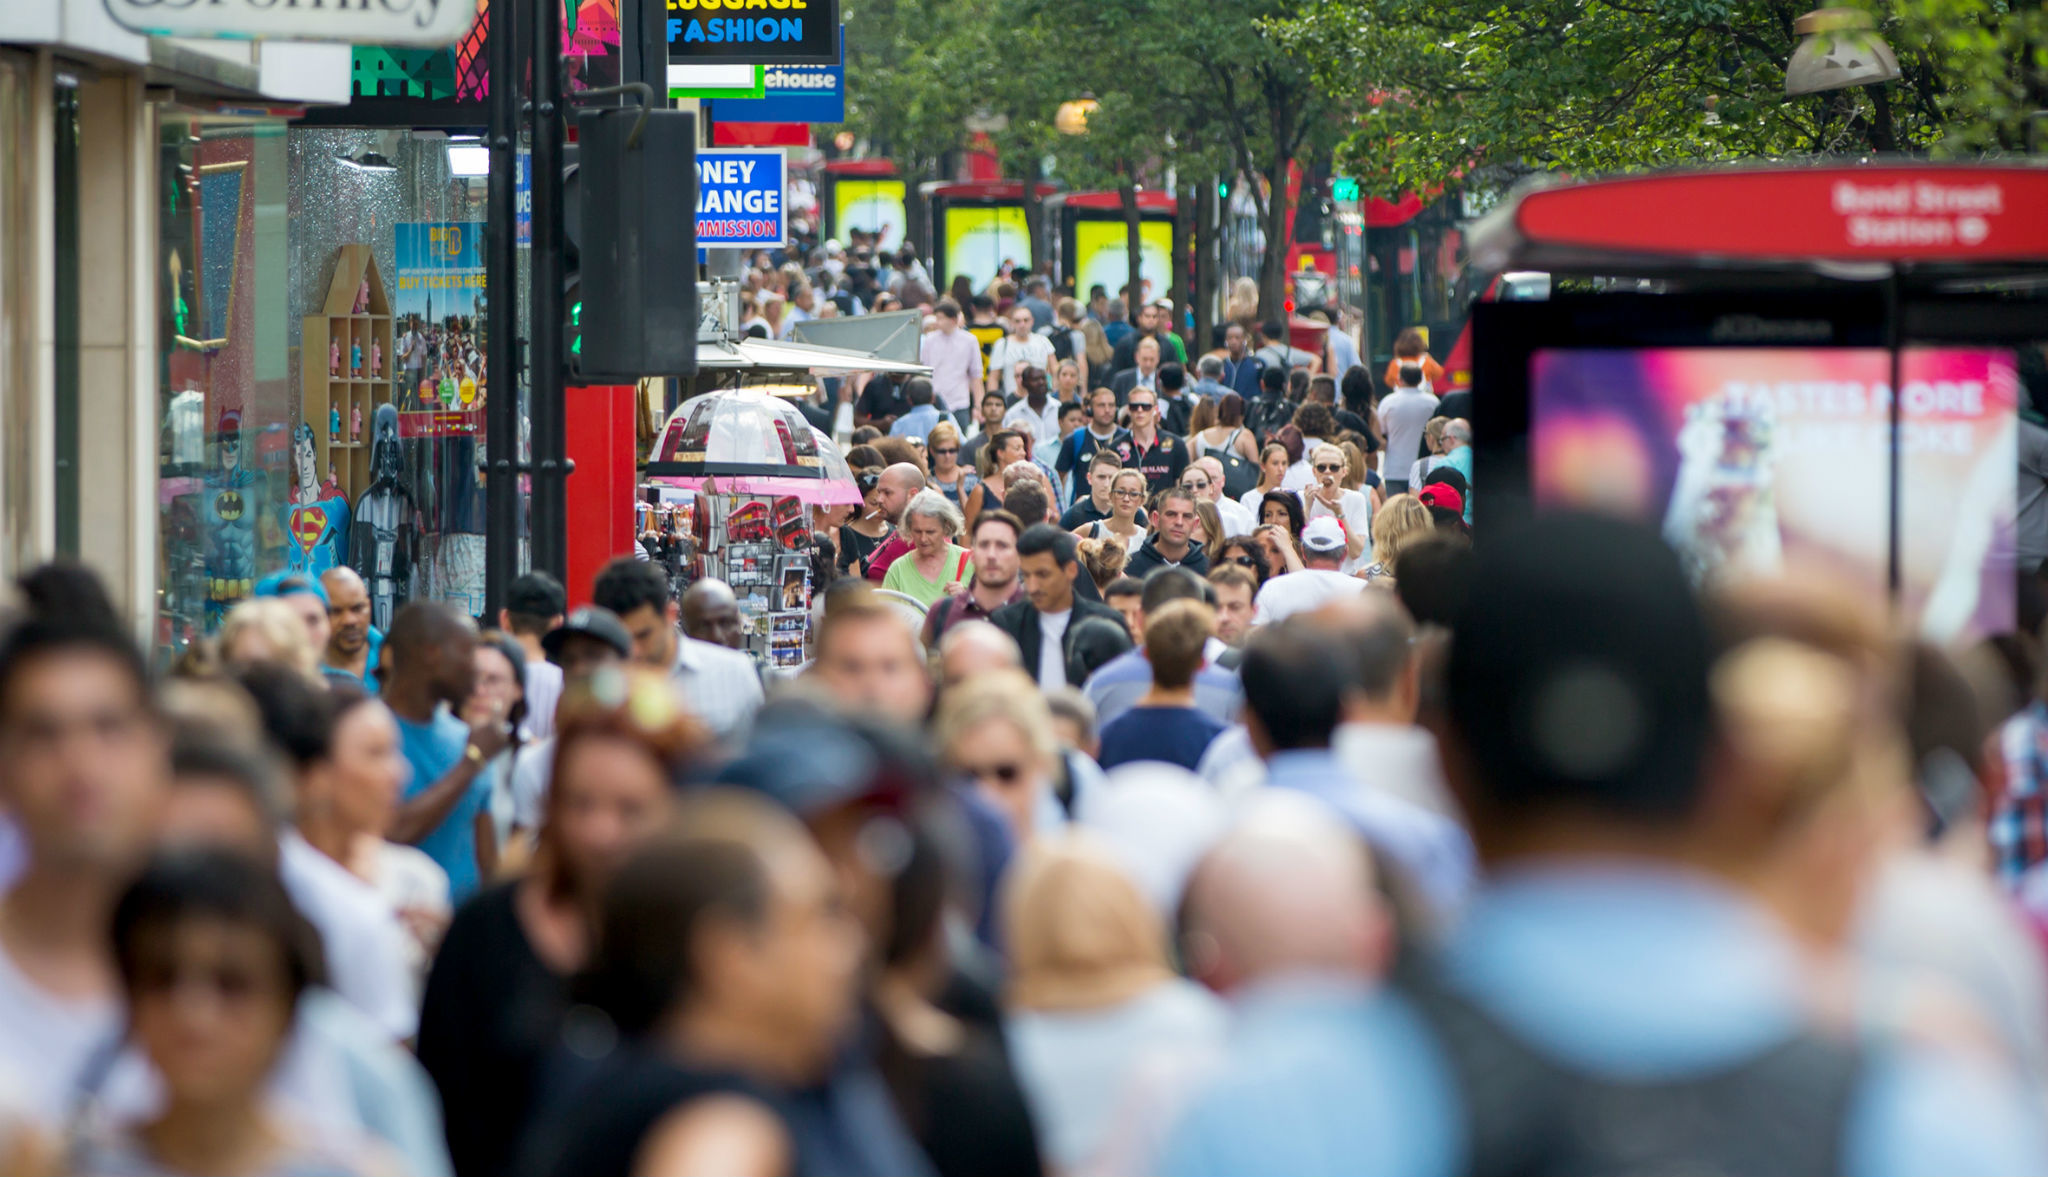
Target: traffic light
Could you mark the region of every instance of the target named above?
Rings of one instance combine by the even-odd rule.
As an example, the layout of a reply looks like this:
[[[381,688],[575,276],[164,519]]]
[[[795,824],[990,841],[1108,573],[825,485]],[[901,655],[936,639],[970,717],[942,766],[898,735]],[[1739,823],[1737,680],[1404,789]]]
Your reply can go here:
[[[697,294],[695,120],[691,112],[628,108],[580,111],[574,181],[565,185],[565,221],[572,219],[578,265],[565,301],[571,367],[585,383],[623,383],[649,376],[694,376],[699,315]]]
[[[582,353],[581,325],[582,295],[581,249],[583,228],[581,216],[582,202],[579,144],[563,144],[563,177],[561,206],[563,213],[562,261],[564,290],[563,305],[566,317],[564,355],[573,374],[577,371]]]

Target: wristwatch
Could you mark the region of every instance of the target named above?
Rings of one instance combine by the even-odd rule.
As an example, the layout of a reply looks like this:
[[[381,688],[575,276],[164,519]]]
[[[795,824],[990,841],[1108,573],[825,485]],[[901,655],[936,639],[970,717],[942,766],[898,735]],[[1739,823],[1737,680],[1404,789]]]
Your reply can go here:
[[[467,745],[465,752],[465,759],[471,763],[481,765],[486,758],[478,746],[472,742]]]

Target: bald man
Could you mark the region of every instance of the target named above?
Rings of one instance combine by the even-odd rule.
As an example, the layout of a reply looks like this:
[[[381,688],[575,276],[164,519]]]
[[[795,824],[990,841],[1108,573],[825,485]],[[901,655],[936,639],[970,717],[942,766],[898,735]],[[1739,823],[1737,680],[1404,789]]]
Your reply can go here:
[[[1017,643],[1011,636],[987,621],[977,619],[962,622],[948,630],[939,643],[940,675],[942,686],[951,687],[989,671],[1005,669],[1022,669],[1022,660]]]
[[[743,648],[745,629],[734,592],[724,581],[710,576],[693,581],[682,595],[680,605],[683,627],[689,637],[736,650]]]
[[[1180,1110],[1152,1169],[1171,1177],[1241,1173],[1445,1174],[1454,1171],[1457,1150],[1447,1110],[1455,1106],[1448,1070],[1406,1002],[1378,984],[1393,960],[1393,920],[1377,897],[1372,860],[1340,816],[1310,797],[1261,796],[1197,867],[1186,896],[1185,951],[1195,975],[1231,1000],[1235,1023],[1228,1047]]]
[[[323,665],[330,670],[353,679],[374,695],[381,688],[376,676],[384,635],[371,624],[370,604],[365,584],[354,570],[346,566],[335,566],[321,575],[321,584],[326,593],[329,623],[329,637],[323,653]]]
[[[869,565],[868,579],[878,585],[884,581],[889,565],[912,548],[901,532],[902,515],[911,498],[926,486],[925,474],[912,463],[897,463],[884,470],[877,482],[877,506],[895,529],[876,550]]]
[[[505,725],[488,721],[472,728],[456,716],[474,689],[476,632],[472,619],[440,601],[414,601],[399,609],[387,639],[389,656],[384,696],[398,723],[402,751],[413,772],[385,835],[394,841],[416,844],[448,873],[451,899],[459,907],[482,883],[477,844],[477,816],[488,802],[492,784],[482,768],[507,745]]]

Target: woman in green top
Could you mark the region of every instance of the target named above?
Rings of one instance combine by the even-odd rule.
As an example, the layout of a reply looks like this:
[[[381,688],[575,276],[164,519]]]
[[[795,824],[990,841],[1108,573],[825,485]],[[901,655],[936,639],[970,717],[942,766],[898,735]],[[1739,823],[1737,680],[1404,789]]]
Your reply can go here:
[[[959,508],[938,491],[925,489],[913,497],[904,512],[901,530],[913,549],[890,564],[881,587],[903,593],[929,607],[946,594],[949,586],[970,584],[974,569],[967,550],[952,542],[962,531],[963,519]]]

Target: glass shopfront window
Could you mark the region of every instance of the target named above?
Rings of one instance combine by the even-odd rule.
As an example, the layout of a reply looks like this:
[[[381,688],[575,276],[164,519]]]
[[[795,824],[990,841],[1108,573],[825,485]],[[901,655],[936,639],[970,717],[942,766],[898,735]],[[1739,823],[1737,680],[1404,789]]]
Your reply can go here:
[[[249,596],[256,580],[287,565],[286,517],[296,405],[287,363],[285,237],[285,128],[281,121],[237,121],[166,107],[159,123],[160,440],[158,505],[160,514],[159,654],[175,658],[197,637],[213,632],[234,603]]]

